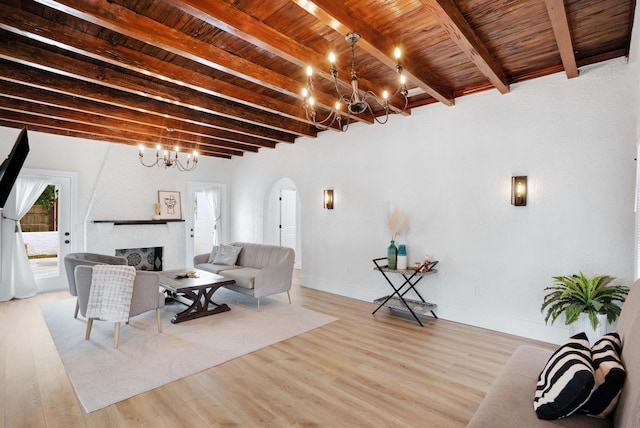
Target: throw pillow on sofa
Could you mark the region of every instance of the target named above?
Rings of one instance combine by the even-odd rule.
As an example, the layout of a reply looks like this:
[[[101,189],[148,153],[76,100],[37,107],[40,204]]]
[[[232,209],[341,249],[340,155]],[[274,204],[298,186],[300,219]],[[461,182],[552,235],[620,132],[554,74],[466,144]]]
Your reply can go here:
[[[592,358],[595,380],[595,387],[588,401],[581,407],[580,412],[593,416],[604,418],[614,410],[619,398],[626,377],[626,373],[620,357],[621,351],[621,340],[619,335],[615,332],[604,335],[592,346]]]
[[[594,374],[592,364],[591,349],[586,333],[580,333],[570,338],[568,342],[553,353],[539,376],[534,399],[534,409],[539,419],[556,419],[568,416],[579,410],[589,398],[594,385]]]
[[[220,245],[216,254],[214,258],[213,264],[222,265],[227,265],[231,266],[235,265],[238,257],[243,247],[223,245]]]
[[[216,245],[213,246],[208,259],[208,263],[213,263],[219,247]]]

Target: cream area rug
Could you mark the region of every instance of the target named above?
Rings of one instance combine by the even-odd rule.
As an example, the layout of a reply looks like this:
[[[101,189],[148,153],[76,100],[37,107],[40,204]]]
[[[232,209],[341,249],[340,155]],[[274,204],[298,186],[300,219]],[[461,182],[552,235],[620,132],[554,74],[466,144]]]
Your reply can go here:
[[[86,321],[83,317],[73,318],[75,299],[47,302],[41,305],[42,313],[78,397],[86,412],[92,412],[133,396],[330,323],[338,319],[299,306],[268,298],[261,298],[261,308],[258,313],[255,299],[222,288],[214,293],[214,302],[229,304],[231,311],[171,325],[171,317],[187,307],[177,302],[166,305],[163,309],[163,332],[158,334],[154,310],[132,318],[129,325],[122,324],[118,350],[113,348],[114,323],[94,321],[90,340],[84,340]]]

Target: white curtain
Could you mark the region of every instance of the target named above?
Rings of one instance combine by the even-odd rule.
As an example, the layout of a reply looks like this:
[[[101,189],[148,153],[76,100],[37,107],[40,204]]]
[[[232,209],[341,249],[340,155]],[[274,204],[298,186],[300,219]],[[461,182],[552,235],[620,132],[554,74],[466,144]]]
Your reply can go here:
[[[208,205],[214,219],[214,229],[215,229],[213,245],[220,245],[220,216],[221,218],[220,209],[220,190],[217,188],[206,188],[204,192]]]
[[[44,190],[48,183],[45,179],[37,177],[18,177],[5,205],[0,223],[1,227],[0,243],[1,247],[0,274],[0,301],[5,301],[15,298],[21,298],[33,296],[37,293],[36,283],[25,249],[19,220],[26,214]]]

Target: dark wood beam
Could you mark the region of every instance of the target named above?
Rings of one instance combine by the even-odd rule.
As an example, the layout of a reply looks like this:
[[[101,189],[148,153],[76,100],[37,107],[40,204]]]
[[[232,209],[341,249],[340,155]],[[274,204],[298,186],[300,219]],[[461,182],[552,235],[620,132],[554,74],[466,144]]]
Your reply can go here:
[[[74,111],[62,108],[4,96],[0,94],[0,109],[56,120],[96,126],[104,129],[103,134],[108,135],[113,129],[130,133],[136,140],[155,145],[159,144],[170,147],[177,146],[191,150],[232,155],[233,156],[243,156],[243,151],[202,143],[188,134],[179,130],[169,133],[163,129],[107,118],[94,114]]]
[[[389,67],[395,69],[396,61],[392,56],[396,45],[385,36],[349,11],[341,0],[294,0],[294,2],[325,24],[344,35],[352,31],[358,32],[362,37],[357,46],[362,48],[377,59]],[[401,60],[408,79],[423,90],[447,106],[455,105],[451,91],[443,87],[427,68],[414,63],[410,58],[406,57]]]
[[[99,115],[104,118],[109,118],[119,121],[123,121],[143,126],[151,126],[157,128],[159,133],[162,129],[170,128],[177,129],[190,134],[199,139],[205,144],[244,151],[257,152],[260,147],[274,148],[277,144],[272,141],[230,132],[214,128],[162,117],[148,113],[138,112],[129,109],[116,106],[112,106],[101,103],[22,84],[0,80],[0,93],[5,96],[16,99],[34,102],[39,104],[62,108],[83,113],[91,113]]]
[[[213,45],[206,43],[114,3],[91,0],[34,0],[48,7],[130,37],[212,68],[260,85],[295,98],[302,99],[299,91],[301,84],[297,81],[228,52]],[[325,94],[317,93],[317,99],[319,104],[329,108],[333,107],[334,99]]]
[[[0,109],[0,121],[20,124],[34,130],[62,135],[70,135],[70,133],[77,137],[137,146],[142,143],[153,143],[152,139],[138,138],[140,135],[133,135],[125,131],[115,130],[106,135],[99,126],[83,124],[44,117],[32,114],[14,112]],[[205,156],[231,158],[231,155],[218,153],[214,151],[203,150],[200,155]]]
[[[262,49],[299,66],[303,69],[311,65],[320,76],[333,82],[333,78],[328,71],[329,65],[327,57],[329,50],[324,54],[319,53],[299,43],[295,40],[262,23],[251,16],[244,13],[226,2],[218,1],[186,0],[176,0],[171,3],[174,7],[211,25],[221,29]],[[375,92],[380,90],[365,77],[358,77],[359,83],[362,90]],[[352,119],[373,123],[373,119],[359,116],[352,116]],[[351,83],[347,75],[338,79],[346,86],[350,87]],[[396,109],[403,108],[396,104]]]
[[[563,65],[568,78],[572,78],[577,77],[579,73],[577,68],[571,34],[563,0],[544,0],[551,23]]]
[[[166,118],[170,118],[188,122],[272,140],[276,142],[292,142],[296,139],[295,135],[285,133],[204,113],[192,111],[183,107],[168,104],[104,87],[43,71],[2,59],[0,63],[0,79],[46,89],[56,92],[134,110],[143,113],[149,113]]]
[[[294,120],[283,120],[281,116],[213,97],[206,96],[201,93],[163,82],[141,77],[136,74],[127,74],[108,67],[92,64],[64,55],[21,42],[15,35],[0,30],[0,57],[54,73],[156,100],[194,110],[273,129],[302,136],[316,137],[317,131],[308,124]]]
[[[297,99],[292,98],[291,102],[286,102],[212,77],[208,75],[199,73],[133,50],[123,45],[118,45],[73,29],[69,26],[64,26],[58,23],[10,6],[5,4],[0,4],[1,28],[46,44],[52,45],[138,73],[146,75],[207,94],[277,114],[284,117],[309,123]]]
[[[509,84],[502,68],[489,52],[484,43],[478,36],[457,7],[453,0],[421,0],[424,6],[435,15],[444,29],[463,52],[478,68],[499,91],[504,94],[509,92]]]

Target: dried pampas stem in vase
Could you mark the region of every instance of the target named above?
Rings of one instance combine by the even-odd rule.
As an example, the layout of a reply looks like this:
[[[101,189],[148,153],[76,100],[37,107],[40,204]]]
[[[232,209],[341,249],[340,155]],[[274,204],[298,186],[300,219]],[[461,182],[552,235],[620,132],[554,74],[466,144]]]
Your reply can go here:
[[[407,225],[408,215],[406,211],[397,208],[393,209],[388,218],[388,223],[389,229],[391,233],[391,239],[395,240],[397,235],[404,235]]]

